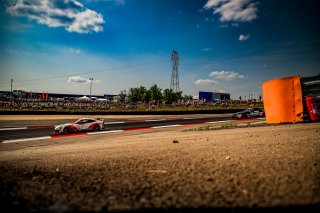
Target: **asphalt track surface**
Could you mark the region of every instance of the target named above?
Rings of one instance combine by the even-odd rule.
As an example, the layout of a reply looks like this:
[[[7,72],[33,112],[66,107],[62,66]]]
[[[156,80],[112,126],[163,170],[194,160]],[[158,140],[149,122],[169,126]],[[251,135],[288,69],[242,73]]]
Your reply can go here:
[[[231,120],[231,115],[222,116],[202,117],[201,118],[195,117],[188,117],[174,118],[162,120],[158,118],[146,120],[113,120],[106,122],[105,127],[102,131],[123,130],[135,129],[152,127],[157,126],[162,126],[180,124],[197,124],[214,121],[222,121]],[[53,121],[48,121],[44,124],[47,126],[31,126],[31,128],[11,130],[2,130],[6,128],[1,128],[0,135],[0,141],[7,140],[19,139],[28,138],[48,136],[54,135],[54,130],[53,126],[57,124],[62,123],[74,122],[74,120],[55,120]],[[15,128],[12,125],[8,127]]]

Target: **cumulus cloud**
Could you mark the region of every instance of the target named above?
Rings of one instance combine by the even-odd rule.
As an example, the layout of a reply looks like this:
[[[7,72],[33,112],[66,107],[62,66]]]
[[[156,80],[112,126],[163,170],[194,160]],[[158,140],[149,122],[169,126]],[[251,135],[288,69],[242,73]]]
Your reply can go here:
[[[71,83],[83,84],[87,84],[91,83],[91,80],[88,78],[83,77],[78,75],[74,76],[72,76],[68,78],[68,82]],[[93,80],[92,83],[95,84],[101,83],[101,80]]]
[[[80,33],[99,32],[103,30],[103,25],[105,22],[102,15],[92,10],[86,8],[79,2],[75,0],[18,0],[8,5],[6,9],[7,12],[13,16],[22,17],[26,17],[31,20],[34,20],[41,24],[44,24],[50,27],[64,27],[67,31]]]
[[[232,71],[214,71],[210,73],[209,76],[215,79],[220,79],[224,80],[229,81],[233,80],[237,78],[241,79],[244,78],[244,75],[242,75],[236,72]]]
[[[239,37],[239,41],[244,41],[249,39],[250,35],[249,34],[247,35],[242,35],[242,33]]]
[[[71,83],[71,82],[76,83],[82,83],[87,84],[85,83],[90,83],[90,80],[87,78],[86,78],[79,76],[72,76],[68,78],[68,82]]]
[[[217,83],[217,81],[212,79],[199,79],[195,81],[195,84],[198,85],[213,85]]]
[[[206,4],[204,6],[205,9],[213,9],[214,14],[218,14],[221,16],[220,19],[221,22],[233,21],[246,22],[251,21],[257,18],[257,14],[258,10],[256,1],[254,0],[208,0]]]
[[[213,78],[211,79],[199,79],[194,82],[197,85],[214,85],[218,83],[217,79],[218,80],[219,79],[227,81],[230,81],[238,78],[239,79],[243,79],[244,77],[244,75],[237,73],[239,72],[229,71],[214,71],[209,74],[209,77]]]

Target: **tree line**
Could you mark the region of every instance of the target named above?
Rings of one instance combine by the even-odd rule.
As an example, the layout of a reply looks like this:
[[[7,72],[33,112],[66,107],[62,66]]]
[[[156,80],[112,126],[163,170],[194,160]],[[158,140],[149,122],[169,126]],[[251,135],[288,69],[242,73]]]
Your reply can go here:
[[[118,101],[121,103],[136,103],[140,102],[147,103],[155,103],[157,104],[164,103],[168,104],[175,103],[182,100],[186,101],[191,100],[192,100],[192,96],[190,95],[186,95],[182,96],[182,91],[175,92],[171,89],[164,89],[163,92],[161,88],[160,88],[155,84],[148,89],[143,86],[138,87],[134,88],[130,88],[129,91],[123,90],[120,92]]]

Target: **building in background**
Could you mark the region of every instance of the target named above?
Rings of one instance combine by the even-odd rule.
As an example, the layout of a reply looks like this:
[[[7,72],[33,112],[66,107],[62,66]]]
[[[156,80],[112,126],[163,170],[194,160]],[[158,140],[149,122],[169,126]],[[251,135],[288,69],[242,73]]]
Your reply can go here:
[[[212,101],[213,92],[211,92],[199,91],[199,100],[206,102],[208,102]]]
[[[199,91],[199,100],[201,100],[205,102],[217,102],[226,100],[230,100],[230,94],[228,93],[212,92]]]
[[[212,97],[213,101],[225,101],[230,100],[230,94],[228,93],[224,93],[214,92]]]

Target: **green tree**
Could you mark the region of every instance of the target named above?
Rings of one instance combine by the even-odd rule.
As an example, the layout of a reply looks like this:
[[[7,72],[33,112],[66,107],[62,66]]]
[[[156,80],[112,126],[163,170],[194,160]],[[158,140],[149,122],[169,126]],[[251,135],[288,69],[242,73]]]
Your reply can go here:
[[[182,100],[182,91],[178,91],[180,92],[175,92],[174,94],[175,102],[180,101],[178,100]]]
[[[143,102],[148,103],[149,103],[151,99],[151,95],[150,90],[146,90],[142,98]]]
[[[167,103],[173,103],[178,101],[182,99],[182,94],[181,90],[180,92],[175,92],[171,89],[165,89],[163,92],[163,100]]]
[[[162,92],[161,94],[162,89],[160,88],[155,84],[152,86],[151,86],[149,90],[151,98],[151,101],[156,102],[158,102],[162,100]]]
[[[120,92],[119,97],[119,102],[121,103],[125,103],[126,101],[127,93],[126,95],[126,90],[124,90]]]
[[[173,90],[171,89],[165,89],[163,92],[163,99],[165,102],[166,103],[172,103],[173,95]]]
[[[191,101],[193,99],[192,95],[184,95],[182,99],[183,99],[184,102]]]
[[[147,89],[145,87],[141,86],[140,87],[132,88],[130,88],[128,96],[128,99],[130,103],[136,103],[140,101],[143,101],[143,96],[144,98],[146,91],[147,93]]]

